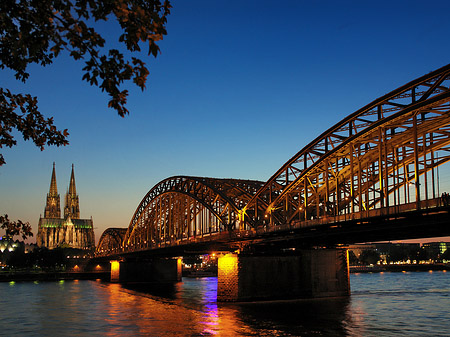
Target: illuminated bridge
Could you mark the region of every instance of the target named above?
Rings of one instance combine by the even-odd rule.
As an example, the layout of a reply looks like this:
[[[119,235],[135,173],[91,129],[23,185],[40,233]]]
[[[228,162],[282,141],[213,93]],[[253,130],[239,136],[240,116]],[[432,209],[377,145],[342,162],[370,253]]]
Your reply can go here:
[[[439,189],[439,166],[450,160],[450,64],[415,80],[379,98],[348,116],[324,132],[292,157],[266,182],[243,180],[177,176],[161,181],[148,192],[137,208],[127,229],[108,229],[102,236],[97,248],[97,256],[123,256],[142,253],[181,256],[188,251],[217,250],[239,251],[314,247],[319,246],[335,247],[340,244],[373,241],[429,237],[450,235],[449,201]]]

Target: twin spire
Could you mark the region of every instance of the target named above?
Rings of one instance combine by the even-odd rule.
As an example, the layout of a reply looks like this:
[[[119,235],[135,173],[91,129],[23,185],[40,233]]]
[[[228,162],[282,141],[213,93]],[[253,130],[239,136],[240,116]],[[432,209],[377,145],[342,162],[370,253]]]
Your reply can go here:
[[[50,187],[49,193],[47,195],[47,201],[44,213],[44,218],[61,218],[60,197],[57,190],[56,174],[55,169],[55,163],[53,163],[53,168]],[[72,163],[72,169],[70,181],[69,188],[66,194],[65,203],[64,214],[64,218],[78,219],[80,218],[79,203],[79,199],[76,193],[76,189],[74,171],[74,166]]]
[[[55,167],[55,163],[53,163],[53,168],[52,172],[51,183],[50,188],[49,195],[58,195],[57,188],[56,176]]]
[[[70,182],[69,189],[68,193],[72,195],[76,195],[75,177],[74,176],[74,164],[72,164],[72,168]]]
[[[47,199],[46,206],[44,212],[44,218],[60,218],[61,216],[60,201],[60,197],[57,190],[56,176],[55,167],[55,163],[53,163],[53,168],[51,181],[49,193],[47,195]]]

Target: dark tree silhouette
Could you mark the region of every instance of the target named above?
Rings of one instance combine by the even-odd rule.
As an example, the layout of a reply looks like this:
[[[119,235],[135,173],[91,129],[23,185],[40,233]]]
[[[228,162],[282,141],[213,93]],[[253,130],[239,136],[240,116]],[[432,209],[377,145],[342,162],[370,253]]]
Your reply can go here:
[[[107,105],[115,110],[122,118],[130,112],[126,108],[128,91],[119,89],[123,82],[130,80],[140,88],[144,89],[149,72],[144,61],[138,58],[125,56],[120,50],[105,48],[106,39],[95,30],[95,22],[116,20],[123,30],[117,39],[129,51],[127,55],[141,51],[145,44],[148,48],[148,55],[156,56],[160,50],[157,44],[167,33],[165,26],[171,8],[169,0],[111,0],[107,1],[91,0],[0,0],[0,69],[10,68],[14,73],[16,79],[25,82],[29,76],[27,66],[34,63],[44,66],[51,64],[62,52],[66,52],[75,60],[83,60],[85,64],[82,79],[106,92],[111,97]],[[17,144],[13,134],[14,129],[20,132],[25,140],[31,140],[42,150],[45,145],[67,145],[68,130],[58,131],[51,118],[45,118],[39,110],[37,98],[27,94],[13,93],[6,88],[0,88],[0,149],[4,146],[12,147]],[[6,162],[0,153],[0,166]]]
[[[441,255],[441,259],[444,260],[448,260],[446,261],[450,260],[450,249],[448,249]]]
[[[0,216],[0,228],[5,230],[6,237],[10,239],[13,239],[15,235],[16,236],[20,235],[23,239],[24,241],[27,237],[31,237],[33,236],[32,229],[29,223],[27,222],[22,222],[21,220],[15,221],[10,221],[7,214],[3,215],[5,216]]]
[[[365,265],[376,264],[381,258],[379,252],[375,250],[367,249],[362,251],[359,257],[360,262]]]
[[[348,252],[349,264],[353,266],[358,265],[360,262],[358,258],[352,250],[349,250]]]
[[[415,259],[419,261],[423,261],[429,259],[429,255],[427,251],[422,247],[421,247],[417,249],[415,255]]]

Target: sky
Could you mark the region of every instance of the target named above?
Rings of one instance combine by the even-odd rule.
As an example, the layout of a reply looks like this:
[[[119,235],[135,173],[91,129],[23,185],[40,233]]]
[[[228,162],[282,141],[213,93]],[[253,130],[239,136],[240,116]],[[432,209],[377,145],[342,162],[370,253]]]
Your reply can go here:
[[[69,129],[69,147],[48,147],[43,151],[18,137],[18,145],[10,149],[1,149],[7,163],[0,167],[0,213],[29,222],[36,234],[39,216],[43,214],[54,161],[62,208],[69,183],[72,163],[75,168],[75,179],[80,201],[81,218],[93,218],[96,238],[108,227],[127,227],[135,210],[146,193],[161,180],[176,175],[202,176],[206,177],[267,180],[287,161],[313,139],[348,115],[381,96],[414,79],[450,63],[449,22],[450,2],[446,0],[434,1],[424,5],[423,1],[225,1],[172,1],[173,8],[167,23],[168,34],[160,44],[161,54],[155,59],[144,54],[138,55],[146,61],[150,72],[146,90],[142,92],[131,84],[125,86],[130,92],[127,106],[131,114],[123,119],[107,107],[108,97],[98,89],[81,80],[83,63],[63,55],[48,67],[30,66],[30,79],[24,84],[15,80],[12,71],[0,70],[0,86],[38,97],[40,109],[49,117],[53,116],[58,129]],[[98,27],[109,38],[115,38],[118,31],[113,22]],[[446,176],[442,169],[441,190],[450,190],[450,173]]]

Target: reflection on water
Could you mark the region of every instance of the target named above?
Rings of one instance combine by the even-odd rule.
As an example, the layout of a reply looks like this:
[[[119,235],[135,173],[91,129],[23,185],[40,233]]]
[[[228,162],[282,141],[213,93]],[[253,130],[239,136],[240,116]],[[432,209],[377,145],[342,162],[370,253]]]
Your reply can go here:
[[[349,298],[344,298],[308,300],[230,304],[231,303],[217,303],[217,278],[190,279],[186,278],[172,288],[165,288],[165,293],[161,287],[127,286],[128,290],[138,291],[145,296],[163,301],[169,301],[179,307],[197,311],[200,315],[194,325],[199,329],[195,332],[201,335],[242,336],[270,336],[327,335],[332,336],[347,335],[346,325],[342,323],[348,320],[346,316],[348,312]]]
[[[111,336],[348,336],[425,335],[446,336],[450,325],[450,298],[449,273],[436,272],[432,273],[392,273],[351,275],[352,297],[346,298],[236,304],[216,303],[217,278],[185,279],[180,283],[165,286],[133,285],[126,286],[91,281],[16,283],[0,283],[0,336],[82,336],[86,335]]]

